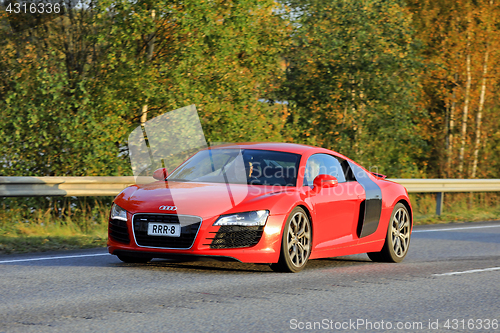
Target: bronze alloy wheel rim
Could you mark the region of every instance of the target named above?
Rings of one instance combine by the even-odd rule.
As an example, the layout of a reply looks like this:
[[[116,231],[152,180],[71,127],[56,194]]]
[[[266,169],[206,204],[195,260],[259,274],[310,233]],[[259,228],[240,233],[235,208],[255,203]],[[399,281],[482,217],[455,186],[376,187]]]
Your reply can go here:
[[[394,215],[392,221],[392,242],[394,253],[397,257],[404,257],[408,249],[410,236],[410,222],[409,217],[407,211],[403,208],[399,208]]]
[[[296,267],[300,267],[304,265],[309,257],[311,245],[310,243],[311,237],[311,230],[309,221],[306,215],[301,212],[295,213],[290,221],[288,229],[287,244],[288,252],[291,263]]]

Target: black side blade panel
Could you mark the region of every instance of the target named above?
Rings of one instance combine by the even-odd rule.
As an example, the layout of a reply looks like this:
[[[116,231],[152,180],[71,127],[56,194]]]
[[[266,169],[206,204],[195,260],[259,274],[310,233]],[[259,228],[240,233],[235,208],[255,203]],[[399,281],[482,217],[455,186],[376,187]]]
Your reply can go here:
[[[374,233],[377,229],[379,224],[382,204],[382,195],[380,187],[372,180],[368,176],[365,171],[353,163],[349,163],[350,166],[358,183],[364,188],[366,197],[365,208],[364,221],[362,222],[361,231],[359,235],[360,238],[368,236]]]

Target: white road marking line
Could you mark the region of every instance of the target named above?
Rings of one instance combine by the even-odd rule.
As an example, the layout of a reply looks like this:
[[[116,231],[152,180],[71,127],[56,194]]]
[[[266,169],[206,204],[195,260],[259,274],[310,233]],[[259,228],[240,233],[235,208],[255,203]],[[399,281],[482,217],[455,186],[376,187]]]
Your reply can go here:
[[[412,233],[427,232],[447,231],[463,230],[474,229],[492,228],[496,228],[500,227],[500,225],[489,225],[485,226],[472,226],[468,227],[448,228],[435,229],[417,230],[413,230]]]
[[[23,259],[7,260],[0,261],[0,264],[5,263],[23,262],[32,261],[50,260],[55,259],[61,259],[76,258],[89,257],[100,256],[111,255],[108,253],[101,253],[99,254],[94,254],[78,255],[64,256],[52,257],[32,258]]]
[[[415,230],[411,233],[426,232],[450,231],[460,230],[477,229],[492,228],[496,228],[500,227],[500,225],[487,225],[485,226],[471,226],[467,227],[449,228],[432,229],[422,230]],[[500,270],[500,267],[493,267],[491,268],[481,269],[477,269],[465,271],[456,272],[452,272],[437,274],[433,274],[433,276],[450,276],[454,275],[474,273],[491,271]]]
[[[481,269],[477,269],[465,271],[457,272],[453,272],[438,274],[432,274],[435,276],[448,276],[461,274],[465,274],[490,271],[500,270],[500,267],[493,267],[491,268]]]
[[[26,262],[29,261],[36,261],[58,259],[78,258],[87,257],[102,256],[111,254],[107,253],[102,253],[100,254],[93,254],[81,255],[65,256],[51,257],[33,258],[10,260],[6,260],[0,261],[0,264],[3,263]],[[461,230],[474,229],[491,228],[500,227],[500,225],[489,225],[487,226],[475,226],[467,227],[451,228],[437,229],[417,230],[413,230],[412,233],[427,232],[448,231]],[[464,273],[464,272],[459,272],[457,273],[446,273],[440,275],[449,275],[460,274]],[[500,269],[500,267],[496,268],[490,269],[485,270],[495,270]],[[475,271],[469,271],[465,272],[466,273],[472,272],[470,273],[477,272]],[[476,270],[480,272],[484,270]],[[441,274],[434,274],[439,275]]]

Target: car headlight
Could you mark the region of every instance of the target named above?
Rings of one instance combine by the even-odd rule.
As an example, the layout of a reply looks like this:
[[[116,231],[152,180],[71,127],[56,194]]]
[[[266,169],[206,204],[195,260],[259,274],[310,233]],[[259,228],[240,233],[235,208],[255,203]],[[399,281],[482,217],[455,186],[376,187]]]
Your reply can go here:
[[[127,221],[127,211],[119,206],[113,203],[111,210],[111,219],[116,219],[118,220]]]
[[[258,211],[253,211],[233,214],[225,215],[220,216],[213,225],[216,226],[229,226],[233,225],[244,226],[263,226],[266,224],[267,218],[269,215],[269,210],[260,210]]]

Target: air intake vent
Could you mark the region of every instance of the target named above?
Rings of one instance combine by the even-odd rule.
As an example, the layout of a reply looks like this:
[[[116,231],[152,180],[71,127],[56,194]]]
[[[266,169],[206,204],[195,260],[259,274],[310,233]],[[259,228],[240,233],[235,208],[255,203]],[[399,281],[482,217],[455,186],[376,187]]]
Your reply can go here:
[[[237,226],[221,226],[215,234],[215,238],[208,238],[213,240],[212,241],[209,248],[216,249],[234,248],[249,247],[257,244],[262,236],[263,231],[264,227],[262,226],[249,227]]]
[[[130,239],[129,235],[126,221],[111,219],[108,226],[109,235],[113,240],[121,243],[128,244],[130,243]]]

